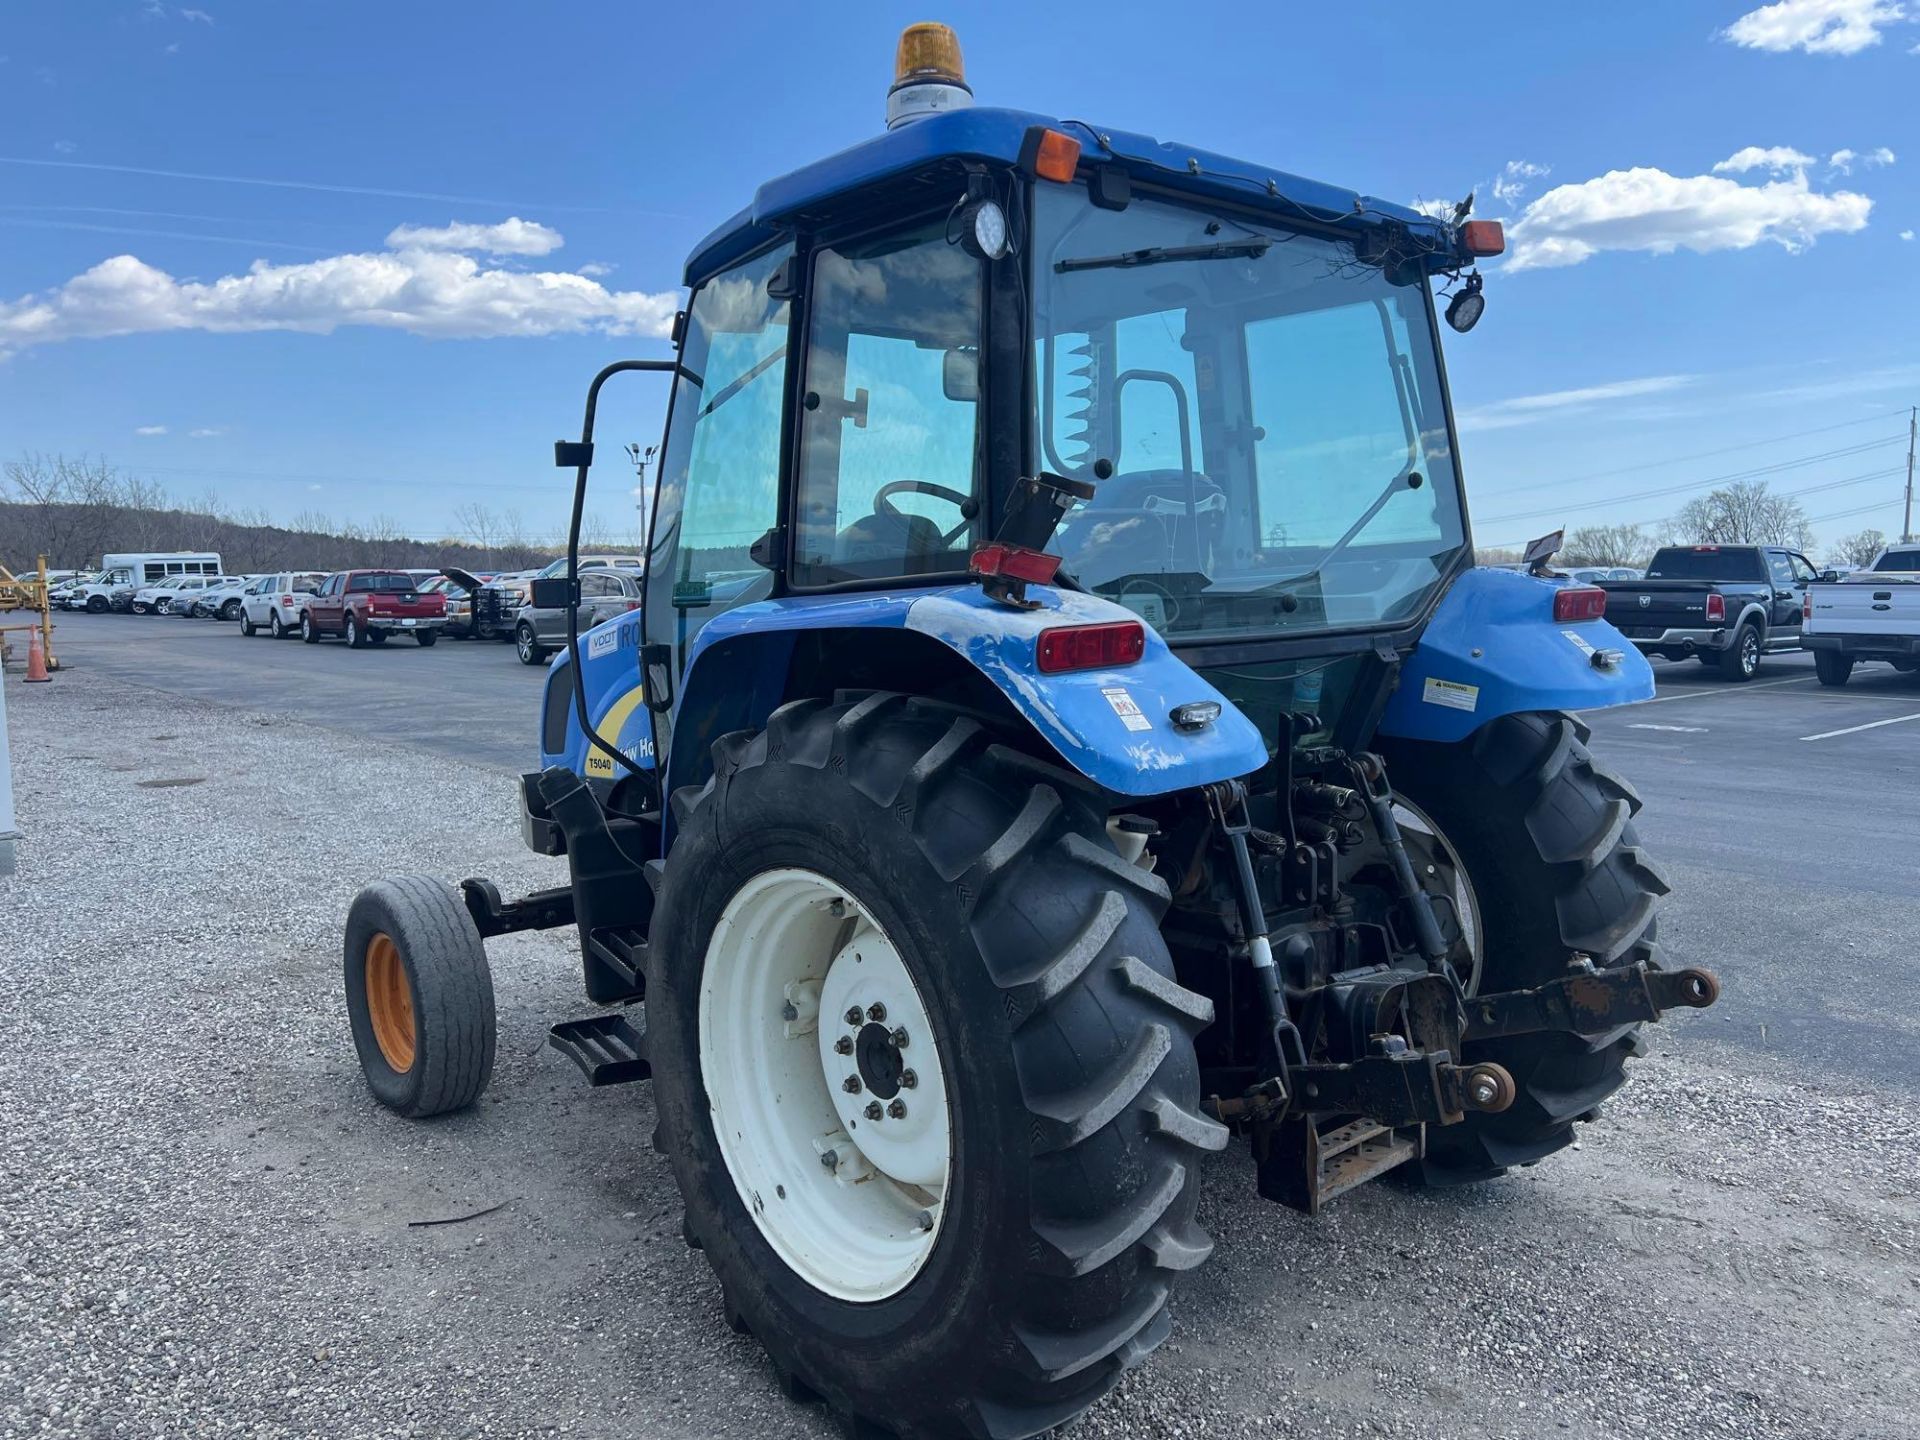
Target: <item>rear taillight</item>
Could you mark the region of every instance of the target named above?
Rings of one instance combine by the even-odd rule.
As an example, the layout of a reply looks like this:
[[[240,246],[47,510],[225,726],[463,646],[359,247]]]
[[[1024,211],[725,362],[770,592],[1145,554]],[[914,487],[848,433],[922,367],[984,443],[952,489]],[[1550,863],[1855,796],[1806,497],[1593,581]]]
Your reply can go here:
[[[1802,612],[1803,620],[1810,620],[1813,615],[1813,603],[1811,591],[1804,591],[1802,599]]]
[[[1138,662],[1144,654],[1145,632],[1141,622],[1121,621],[1082,626],[1055,627],[1040,632],[1037,648],[1037,669],[1046,673],[1111,667]]]
[[[992,577],[1004,577],[1019,581],[1046,584],[1052,580],[1062,559],[1058,556],[1003,542],[994,542],[980,547],[973,552],[970,566],[972,573]]]
[[[1715,621],[1724,622],[1726,616],[1725,601],[1724,596],[1718,593],[1711,593],[1707,596],[1705,608],[1705,618],[1709,621]]]
[[[283,595],[279,597],[279,604],[283,607],[291,608],[294,604],[294,597],[290,595]]]
[[[635,599],[629,599],[625,605],[625,610],[629,612],[635,611],[640,609],[642,605],[642,601]]]
[[[1557,591],[1554,600],[1553,614],[1556,622],[1580,621],[1603,618],[1606,608],[1607,594],[1604,590],[1592,587],[1570,587]]]

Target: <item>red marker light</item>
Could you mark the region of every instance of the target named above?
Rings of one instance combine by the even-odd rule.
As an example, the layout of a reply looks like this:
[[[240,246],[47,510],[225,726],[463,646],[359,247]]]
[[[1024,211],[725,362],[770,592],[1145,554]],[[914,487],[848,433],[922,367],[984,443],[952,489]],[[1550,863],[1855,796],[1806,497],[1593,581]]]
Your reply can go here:
[[[1557,591],[1554,598],[1553,614],[1556,622],[1578,621],[1603,618],[1608,594],[1603,590],[1591,587],[1569,587]]]
[[[1477,257],[1501,255],[1505,250],[1502,222],[1489,220],[1467,221],[1460,229],[1461,247],[1469,254]]]
[[[1041,632],[1036,649],[1037,668],[1044,673],[1113,667],[1138,662],[1144,654],[1145,634],[1143,625],[1135,620],[1080,626],[1054,627]]]
[[[1725,597],[1717,593],[1710,593],[1706,599],[1705,616],[1706,620],[1724,622],[1726,616]]]
[[[986,576],[999,576],[1031,583],[1046,584],[1052,580],[1062,559],[1056,555],[995,541],[975,549],[971,559],[971,573]]]

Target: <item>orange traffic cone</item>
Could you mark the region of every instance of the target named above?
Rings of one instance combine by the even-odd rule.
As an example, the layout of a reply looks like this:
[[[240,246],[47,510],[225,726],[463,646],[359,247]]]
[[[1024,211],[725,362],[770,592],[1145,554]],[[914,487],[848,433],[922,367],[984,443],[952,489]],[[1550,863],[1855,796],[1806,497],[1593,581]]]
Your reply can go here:
[[[50,681],[51,677],[47,668],[39,628],[29,629],[30,640],[28,658],[28,667],[24,683],[44,683]]]

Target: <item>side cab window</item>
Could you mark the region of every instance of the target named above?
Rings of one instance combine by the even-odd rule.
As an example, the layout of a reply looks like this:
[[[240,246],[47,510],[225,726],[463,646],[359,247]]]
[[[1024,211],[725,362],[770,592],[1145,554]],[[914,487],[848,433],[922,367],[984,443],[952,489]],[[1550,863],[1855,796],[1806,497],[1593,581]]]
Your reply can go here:
[[[770,282],[787,273],[793,247],[784,244],[703,282],[690,303],[681,363],[700,381],[677,380],[660,474],[655,529],[647,566],[646,627],[651,639],[673,644],[680,665],[694,636],[716,613],[767,596],[774,576],[754,555],[754,546],[778,525],[784,403],[787,385],[791,301],[770,293]]]

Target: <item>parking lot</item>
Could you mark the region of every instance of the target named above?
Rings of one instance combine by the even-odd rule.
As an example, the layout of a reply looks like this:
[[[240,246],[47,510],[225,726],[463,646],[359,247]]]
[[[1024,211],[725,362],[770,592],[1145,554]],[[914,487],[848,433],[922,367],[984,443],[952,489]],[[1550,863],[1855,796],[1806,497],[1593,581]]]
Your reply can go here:
[[[18,879],[0,883],[7,1040],[0,1063],[0,1434],[830,1436],[827,1416],[780,1399],[760,1347],[727,1331],[709,1270],[681,1241],[679,1205],[643,1086],[591,1092],[543,1040],[548,1023],[584,1012],[573,945],[558,931],[491,942],[502,1037],[492,1090],[476,1111],[417,1126],[378,1108],[361,1082],[340,1002],[339,923],[356,888],[383,873],[490,874],[506,889],[558,883],[565,867],[524,851],[514,826],[512,775],[531,762],[538,672],[492,643],[350,650],[244,638],[219,622],[83,615],[59,621],[55,683],[7,687],[24,840]],[[1630,1086],[1570,1151],[1485,1188],[1424,1194],[1367,1186],[1313,1220],[1258,1200],[1242,1147],[1209,1162],[1202,1214],[1218,1249],[1177,1296],[1175,1337],[1080,1424],[1092,1436],[1907,1436],[1920,1377],[1920,1152],[1911,1135],[1920,1088],[1920,883],[1912,798],[1920,789],[1920,680],[1872,666],[1828,691],[1796,655],[1737,687],[1694,665],[1658,664],[1656,701],[1591,716],[1594,749],[1642,791],[1641,837],[1674,885],[1661,925],[1669,958],[1717,970],[1726,998],[1657,1027]]]

